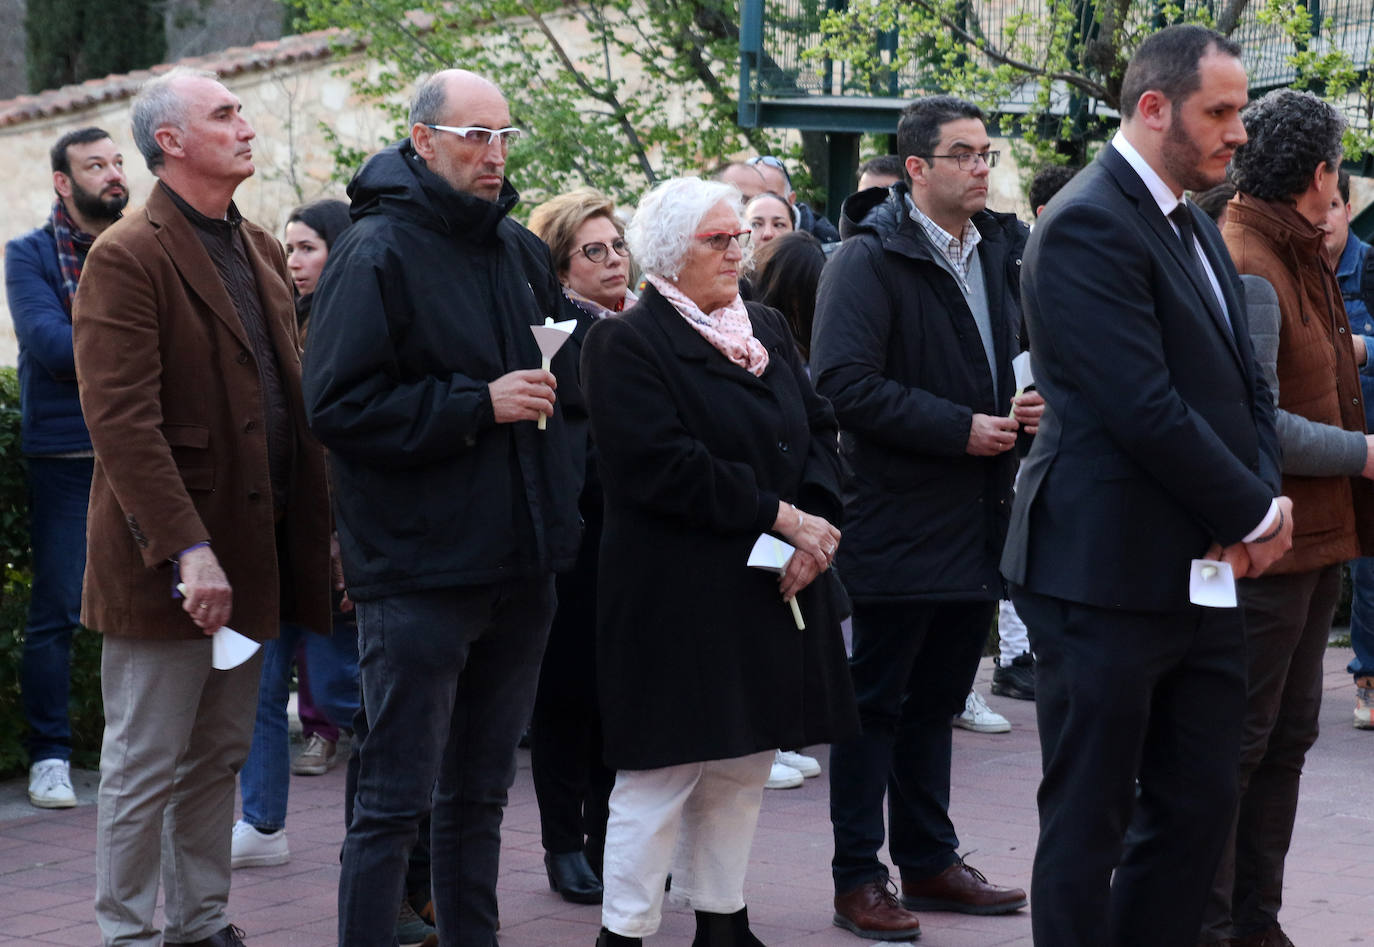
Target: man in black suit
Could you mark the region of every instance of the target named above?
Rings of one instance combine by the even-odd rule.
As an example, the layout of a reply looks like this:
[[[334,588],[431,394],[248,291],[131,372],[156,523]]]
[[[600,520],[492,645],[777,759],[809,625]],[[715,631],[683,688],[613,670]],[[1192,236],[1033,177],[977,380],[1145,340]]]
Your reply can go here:
[[[1291,545],[1291,502],[1279,490],[1272,398],[1254,360],[1238,277],[1214,225],[1181,195],[1221,183],[1229,157],[1247,138],[1238,112],[1247,102],[1247,79],[1235,44],[1201,27],[1175,25],[1146,39],[1128,67],[1121,94],[1122,127],[1108,147],[1051,202],[1029,240],[1023,272],[1023,297],[1037,385],[1047,404],[1037,439],[1022,469],[1002,565],[1037,656],[1037,709],[1044,765],[1039,797],[1041,831],[1032,877],[1033,931],[1038,946],[1192,945],[1235,802],[1238,751],[1245,704],[1244,631],[1238,610],[1200,608],[1189,603],[1190,559],[1226,560],[1239,578],[1261,573]]]

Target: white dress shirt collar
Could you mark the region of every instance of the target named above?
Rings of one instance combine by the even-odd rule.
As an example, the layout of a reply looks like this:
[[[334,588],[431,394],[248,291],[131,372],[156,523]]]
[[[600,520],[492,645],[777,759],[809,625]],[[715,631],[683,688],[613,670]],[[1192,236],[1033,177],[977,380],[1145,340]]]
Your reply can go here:
[[[1111,142],[1111,146],[1115,148],[1142,179],[1166,219],[1182,201],[1163,180],[1127,139],[1122,131],[1118,129]]]

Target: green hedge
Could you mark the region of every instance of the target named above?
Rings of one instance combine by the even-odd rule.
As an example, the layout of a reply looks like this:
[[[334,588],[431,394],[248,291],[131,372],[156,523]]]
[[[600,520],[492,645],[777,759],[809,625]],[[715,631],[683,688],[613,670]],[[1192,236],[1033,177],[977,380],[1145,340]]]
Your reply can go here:
[[[0,567],[4,570],[0,578],[0,778],[26,771],[28,759],[25,743],[27,728],[20,697],[19,678],[25,620],[32,578],[28,528],[26,472],[21,450],[19,386],[14,367],[0,369]],[[96,633],[81,628],[73,640],[70,707],[73,736],[73,764],[92,768],[97,762],[104,722],[100,688],[100,638]]]

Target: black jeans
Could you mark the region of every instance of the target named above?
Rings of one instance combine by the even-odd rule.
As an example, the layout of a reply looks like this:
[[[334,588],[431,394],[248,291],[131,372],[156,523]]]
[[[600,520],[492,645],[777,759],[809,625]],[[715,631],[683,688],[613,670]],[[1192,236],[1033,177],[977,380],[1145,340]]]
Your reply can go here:
[[[1245,642],[1240,610],[1190,606],[1177,612],[1145,613],[1095,607],[1012,589],[1012,598],[1027,627],[1036,659],[1036,707],[1044,772],[1038,792],[1040,831],[1032,872],[1032,929],[1036,947],[1193,947],[1236,799],[1236,776],[1245,699]]]
[[[869,881],[886,879],[888,871],[877,857],[884,841],[883,798],[887,794],[891,857],[904,876],[912,880],[936,875],[957,861],[958,839],[948,814],[952,744],[951,718],[963,710],[990,628],[996,602],[926,602],[902,604],[854,604],[853,649],[850,666],[862,728],[859,736],[833,745],[830,757],[831,818],[834,837],[833,875],[836,892],[843,893]]]
[[[345,839],[339,893],[338,935],[340,947],[373,947],[394,942],[395,915],[402,898],[408,851],[415,842],[420,821],[431,810],[431,867],[436,918],[443,947],[484,947],[495,943],[501,819],[515,772],[515,750],[532,705],[541,658],[556,598],[550,576],[482,586],[421,591],[357,603],[360,647],[360,674],[370,731],[362,742],[354,813]]]
[[[1238,591],[1246,625],[1248,698],[1239,769],[1239,802],[1235,828],[1223,856],[1203,924],[1203,936],[1212,939],[1255,934],[1277,923],[1282,898],[1284,863],[1292,837],[1305,754],[1317,739],[1322,692],[1323,658],[1340,589],[1340,566],[1332,565],[1319,570],[1240,581]]]

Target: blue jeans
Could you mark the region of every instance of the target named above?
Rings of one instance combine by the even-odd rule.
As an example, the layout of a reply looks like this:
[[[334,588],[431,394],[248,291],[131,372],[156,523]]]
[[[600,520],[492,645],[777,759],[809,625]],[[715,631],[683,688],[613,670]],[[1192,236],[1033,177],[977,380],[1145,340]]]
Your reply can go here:
[[[1354,676],[1374,675],[1374,557],[1363,557],[1349,561],[1352,590],[1350,617],[1350,637],[1354,655],[1347,669]]]
[[[1374,557],[1364,557],[1351,560],[1349,564],[1352,589],[1350,624],[1350,635],[1354,656],[1347,668],[1351,674],[1357,676],[1374,675]],[[1374,378],[1362,370],[1360,376],[1361,385],[1367,412],[1374,396]]]
[[[357,632],[354,623],[337,618],[331,635],[321,636],[300,625],[282,623],[279,637],[263,644],[263,661],[255,724],[250,752],[240,775],[244,820],[262,832],[274,832],[285,825],[290,775],[289,730],[287,708],[293,659],[298,643],[304,645],[315,705],[333,721],[351,722],[359,704]]]
[[[21,668],[21,687],[24,710],[30,728],[29,747],[31,761],[70,758],[69,671],[72,636],[80,622],[82,585],[86,556],[86,520],[93,465],[93,458],[31,457],[27,458],[33,571],[33,582],[28,612]]]
[[[370,730],[359,749],[359,770],[353,817],[344,844],[339,892],[338,941],[341,947],[371,947],[393,943],[396,912],[403,897],[408,854],[425,813],[431,813],[431,865],[433,893],[441,946],[495,945],[501,820],[516,770],[514,753],[532,707],[541,659],[556,601],[552,575],[485,585],[411,592],[357,603],[360,640],[360,674]]]

